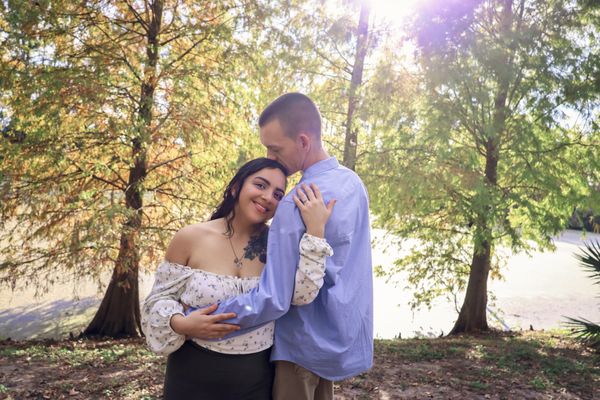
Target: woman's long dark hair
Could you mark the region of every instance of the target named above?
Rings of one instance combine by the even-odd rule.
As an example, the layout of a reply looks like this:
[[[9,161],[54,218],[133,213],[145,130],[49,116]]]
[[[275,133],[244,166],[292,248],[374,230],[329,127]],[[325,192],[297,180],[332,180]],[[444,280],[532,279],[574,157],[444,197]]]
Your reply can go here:
[[[231,222],[235,216],[235,205],[238,200],[240,192],[247,177],[265,168],[272,169],[280,169],[286,177],[288,174],[287,169],[281,164],[274,160],[262,157],[249,161],[240,168],[227,186],[223,195],[223,199],[211,216],[210,220],[221,218],[225,218],[227,226],[226,234],[230,237],[233,235],[233,229]]]

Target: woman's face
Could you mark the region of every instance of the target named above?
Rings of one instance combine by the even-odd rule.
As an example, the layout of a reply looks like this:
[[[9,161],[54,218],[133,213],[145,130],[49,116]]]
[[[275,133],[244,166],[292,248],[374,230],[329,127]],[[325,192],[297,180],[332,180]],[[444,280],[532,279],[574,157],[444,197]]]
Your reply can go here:
[[[265,168],[247,177],[240,192],[236,206],[236,214],[241,213],[253,223],[263,223],[272,218],[279,202],[285,194],[286,178],[281,170],[274,168]]]

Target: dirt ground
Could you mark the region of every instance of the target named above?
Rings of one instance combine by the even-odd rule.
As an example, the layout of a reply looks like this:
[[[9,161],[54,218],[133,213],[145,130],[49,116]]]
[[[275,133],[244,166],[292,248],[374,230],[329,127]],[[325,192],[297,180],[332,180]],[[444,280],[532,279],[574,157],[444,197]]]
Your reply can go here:
[[[379,340],[375,342],[374,367],[369,372],[335,384],[335,399],[600,399],[600,356],[586,349],[561,332],[527,332],[516,334],[493,334],[488,336],[429,339]],[[165,359],[148,351],[142,339],[92,341],[86,340],[0,342],[0,399],[159,399],[161,394]]]

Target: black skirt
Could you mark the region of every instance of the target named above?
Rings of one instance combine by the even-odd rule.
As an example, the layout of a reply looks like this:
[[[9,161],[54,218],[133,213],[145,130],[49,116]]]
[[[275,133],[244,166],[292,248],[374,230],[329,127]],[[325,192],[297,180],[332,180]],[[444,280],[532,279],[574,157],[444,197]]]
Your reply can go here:
[[[167,361],[164,388],[164,400],[171,400],[270,400],[274,375],[274,368],[270,361],[270,349],[251,354],[225,354],[211,351],[200,346],[191,341],[187,341],[175,352],[170,354]]]

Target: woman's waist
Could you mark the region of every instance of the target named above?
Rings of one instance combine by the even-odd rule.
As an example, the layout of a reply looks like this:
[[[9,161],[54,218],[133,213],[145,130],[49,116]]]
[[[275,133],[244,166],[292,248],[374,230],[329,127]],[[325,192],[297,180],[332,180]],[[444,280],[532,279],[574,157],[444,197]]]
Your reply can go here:
[[[204,353],[221,357],[235,358],[241,356],[251,356],[266,352],[271,353],[272,346],[265,347],[264,349],[260,349],[246,353],[227,353],[206,347],[203,343],[199,343],[194,339],[188,339],[182,348],[186,345],[188,345],[192,347],[196,350]]]
[[[260,327],[238,335],[221,340],[205,340],[198,338],[190,338],[194,343],[204,348],[217,352],[225,354],[245,354],[258,352],[270,348],[273,344],[274,326],[274,322],[270,322]]]

